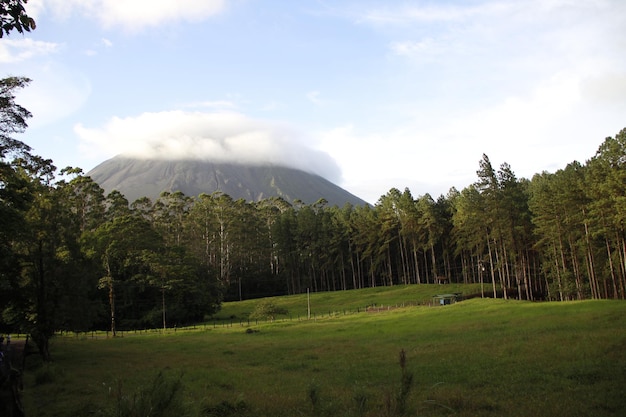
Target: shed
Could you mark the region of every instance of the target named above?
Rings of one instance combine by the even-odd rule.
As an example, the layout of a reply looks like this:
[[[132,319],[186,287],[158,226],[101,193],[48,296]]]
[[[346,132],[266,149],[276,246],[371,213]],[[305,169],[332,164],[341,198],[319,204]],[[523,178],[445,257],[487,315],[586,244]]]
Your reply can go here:
[[[434,295],[433,298],[433,304],[436,305],[448,305],[454,303],[458,301],[461,301],[462,297],[462,293],[451,293],[447,294],[442,294]]]

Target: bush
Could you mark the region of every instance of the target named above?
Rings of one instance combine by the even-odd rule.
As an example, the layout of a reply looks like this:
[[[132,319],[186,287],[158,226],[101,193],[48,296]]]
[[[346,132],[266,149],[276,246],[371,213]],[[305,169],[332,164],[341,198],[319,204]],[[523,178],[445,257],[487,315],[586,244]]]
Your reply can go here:
[[[175,377],[170,377],[161,370],[155,378],[150,386],[144,387],[134,394],[130,396],[123,394],[121,383],[116,394],[117,398],[116,408],[110,415],[117,417],[137,417],[141,416],[154,417],[179,417],[190,416],[191,412],[185,405],[183,399],[183,392],[182,375]]]
[[[268,319],[273,321],[277,315],[284,315],[288,314],[287,309],[277,306],[273,302],[269,300],[264,300],[259,302],[252,313],[250,315],[250,319]]]

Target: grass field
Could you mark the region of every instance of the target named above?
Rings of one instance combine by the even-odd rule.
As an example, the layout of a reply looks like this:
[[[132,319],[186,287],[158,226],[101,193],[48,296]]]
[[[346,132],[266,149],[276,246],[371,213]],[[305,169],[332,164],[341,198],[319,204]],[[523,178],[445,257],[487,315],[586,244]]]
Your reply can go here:
[[[116,339],[86,335],[56,337],[52,345],[54,364],[42,365],[35,356],[28,357],[23,398],[28,416],[114,415],[117,402],[138,399],[140,387],[152,387],[160,371],[171,381],[182,382],[182,400],[193,416],[384,416],[389,415],[444,416],[626,416],[626,303],[618,301],[595,301],[552,303],[536,303],[475,298],[448,306],[432,307],[424,306],[440,287],[420,285],[310,295],[313,319],[307,320],[307,295],[277,298],[272,301],[288,309],[289,314],[273,322],[247,322],[247,317],[258,301],[226,303],[216,320],[192,329],[162,332],[127,333]],[[399,362],[399,351],[406,351],[406,373],[413,374],[412,384],[402,397],[402,372]],[[446,286],[446,292],[475,293],[476,288]],[[365,305],[390,306],[378,312],[363,312]],[[407,403],[398,408],[399,397]],[[413,300],[423,305],[407,306]]]

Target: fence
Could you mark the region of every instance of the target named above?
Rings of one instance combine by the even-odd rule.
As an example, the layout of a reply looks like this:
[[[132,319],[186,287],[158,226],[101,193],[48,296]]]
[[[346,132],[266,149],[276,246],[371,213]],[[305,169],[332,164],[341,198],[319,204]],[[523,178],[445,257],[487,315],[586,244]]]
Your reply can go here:
[[[315,321],[323,319],[329,319],[356,314],[369,313],[377,313],[395,310],[402,308],[420,306],[437,306],[430,302],[427,304],[416,302],[406,302],[398,304],[373,304],[355,309],[330,310],[326,312],[312,312],[309,319],[308,314],[291,314],[273,318],[258,319],[240,318],[219,319],[215,318],[207,322],[186,326],[174,326],[165,328],[133,329],[121,329],[116,331],[116,337],[123,337],[132,335],[168,333],[175,333],[179,331],[207,330],[219,328],[230,328],[236,326],[244,328],[265,323],[279,323],[297,321]],[[55,333],[56,336],[66,337],[98,339],[103,339],[112,337],[110,330],[93,330],[80,332],[65,330]]]

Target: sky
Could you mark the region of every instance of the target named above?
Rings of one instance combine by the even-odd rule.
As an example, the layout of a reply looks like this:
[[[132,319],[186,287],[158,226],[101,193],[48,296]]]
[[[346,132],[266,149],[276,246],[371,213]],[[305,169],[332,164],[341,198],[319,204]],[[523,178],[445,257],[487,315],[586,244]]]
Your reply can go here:
[[[86,172],[117,154],[155,158],[203,158],[211,160],[282,164],[319,174],[372,204],[392,188],[410,189],[414,197],[445,195],[452,186],[460,190],[476,181],[479,162],[486,153],[495,169],[506,161],[519,179],[545,171],[553,172],[576,160],[583,163],[594,155],[603,140],[626,127],[626,0],[297,0],[29,0],[25,9],[37,21],[37,29],[24,35],[14,32],[0,40],[0,77],[23,76],[33,79],[29,86],[18,93],[16,101],[32,112],[28,130],[17,138],[31,146],[35,154],[51,159],[58,168],[79,167]]]

